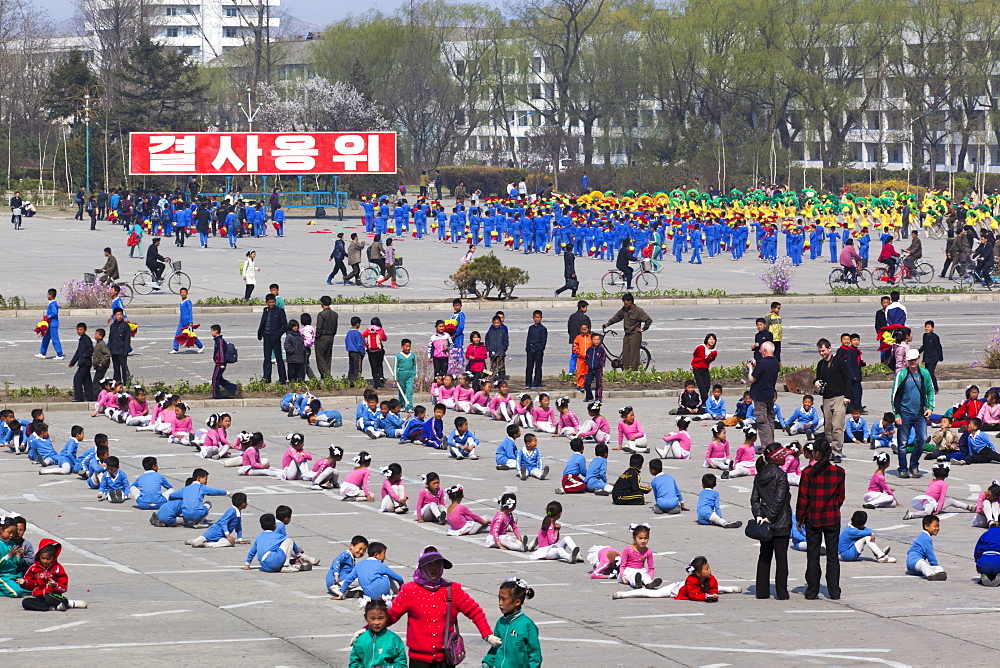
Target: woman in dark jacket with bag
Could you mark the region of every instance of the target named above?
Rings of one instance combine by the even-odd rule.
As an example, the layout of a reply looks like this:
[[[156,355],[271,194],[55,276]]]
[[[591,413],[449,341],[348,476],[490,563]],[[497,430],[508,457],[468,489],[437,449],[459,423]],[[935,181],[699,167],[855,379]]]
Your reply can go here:
[[[787,553],[792,522],[790,503],[791,498],[786,472],[779,467],[784,461],[786,452],[778,442],[766,445],[764,454],[758,458],[751,498],[751,508],[754,518],[759,522],[770,524],[772,539],[768,541],[761,541],[756,576],[756,599],[766,599],[770,597],[770,571],[772,556],[775,563],[775,597],[780,600],[787,600],[789,596],[787,583],[788,577]]]

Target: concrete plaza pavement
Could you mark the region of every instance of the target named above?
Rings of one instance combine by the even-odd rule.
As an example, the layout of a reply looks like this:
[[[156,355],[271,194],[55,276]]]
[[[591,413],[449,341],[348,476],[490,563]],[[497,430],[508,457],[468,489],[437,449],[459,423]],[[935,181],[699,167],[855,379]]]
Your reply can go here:
[[[456,565],[446,576],[461,583],[483,607],[491,624],[498,618],[495,594],[503,579],[516,574],[538,588],[525,610],[539,625],[545,665],[658,666],[757,665],[993,666],[1000,641],[990,630],[997,608],[996,591],[976,585],[971,551],[981,531],[971,527],[969,513],[947,513],[934,547],[950,576],[947,582],[928,582],[905,574],[905,550],[920,530],[918,521],[901,520],[911,497],[924,491],[927,480],[890,480],[903,507],[870,511],[869,527],[901,563],[879,565],[868,558],[843,565],[843,599],[803,600],[804,553],[790,553],[792,599],[755,601],[753,582],[757,548],[741,531],[696,525],[693,511],[676,516],[656,515],[646,507],[620,507],[593,495],[554,497],[553,488],[569,451],[566,439],[541,436],[541,452],[553,469],[551,481],[520,481],[510,472],[495,471],[492,455],[503,425],[472,417],[472,428],[483,440],[479,461],[456,461],[423,447],[371,440],[350,428],[324,430],[310,427],[271,408],[233,410],[233,430],[262,430],[269,445],[263,454],[278,460],[288,431],[305,429],[306,449],[318,455],[332,442],[346,448],[342,473],[358,449],[373,453],[373,489],[382,484],[378,469],[392,461],[401,463],[409,497],[416,497],[421,472],[438,471],[444,485],[463,484],[470,509],[488,518],[496,511],[491,500],[506,489],[518,493],[517,515],[523,534],[535,536],[547,501],[556,498],[563,504],[563,535],[572,537],[585,554],[591,545],[625,546],[630,522],[650,522],[657,575],[667,582],[684,578],[684,566],[696,555],[707,556],[720,583],[744,587],[741,595],[724,595],[715,606],[668,599],[611,601],[618,584],[588,578],[588,565],[531,561],[525,554],[487,550],[481,537],[447,537],[438,525],[415,523],[413,517],[379,514],[374,504],[340,502],[337,492],[309,492],[306,483],[238,477],[235,469],[198,458],[192,450],[79,411],[48,411],[54,440],[62,444],[72,423],[84,425],[88,437],[104,431],[131,481],[141,472],[141,458],[156,455],[162,472],[177,487],[197,465],[210,470],[209,485],[248,493],[250,506],[243,516],[245,538],[254,539],[260,515],[286,503],[295,511],[289,534],[323,564],[310,572],[281,575],[241,570],[247,547],[197,550],[183,545],[197,531],[150,527],[147,511],[107,504],[75,477],[42,476],[22,457],[0,453],[0,513],[21,513],[30,520],[29,540],[53,536],[64,543],[62,560],[70,576],[70,597],[88,600],[90,609],[44,614],[22,612],[18,601],[6,600],[0,655],[11,664],[130,662],[151,665],[347,665],[349,637],[363,623],[356,601],[330,601],[323,590],[326,567],[356,532],[389,544],[387,564],[409,581],[420,549],[433,543]],[[696,507],[709,425],[695,424],[691,461],[664,460],[665,470],[676,477],[688,507]],[[873,467],[868,447],[847,446],[845,521],[859,506]],[[750,478],[718,481],[726,519],[745,521],[749,516]],[[955,468],[949,495],[971,501],[996,473],[992,465]],[[632,401],[652,443],[674,426],[661,398]],[[465,665],[476,665],[486,649],[470,622],[461,622],[470,655]],[[609,476],[625,470],[627,455],[611,451]],[[217,497],[210,518],[216,520],[229,504]],[[325,405],[353,413],[346,400],[330,399]],[[208,410],[198,409],[193,415],[200,424]],[[615,423],[614,407],[605,412]],[[955,390],[941,400],[958,398]]]
[[[356,297],[371,292],[358,286],[326,286],[325,281],[334,264],[328,261],[337,232],[344,232],[347,240],[353,232],[370,242],[358,212],[348,212],[343,222],[332,218],[311,220],[294,210],[287,222],[285,237],[277,238],[272,227],[264,239],[241,238],[235,251],[224,237],[212,237],[206,250],[199,247],[197,234],[187,239],[185,248],[176,248],[171,237],[161,240],[161,254],[182,262],[183,270],[191,276],[194,299],[215,296],[229,298],[242,297],[245,289],[238,270],[247,250],[257,250],[256,264],[261,268],[254,297],[262,297],[271,282],[279,283],[285,297],[306,297],[329,293]],[[0,230],[0,262],[10,270],[0,273],[0,295],[25,297],[31,303],[44,303],[46,288],[61,287],[66,280],[79,279],[104,263],[102,248],[111,247],[119,262],[122,280],[129,280],[145,266],[139,258],[129,258],[125,231],[118,225],[99,221],[97,231],[89,230],[89,222],[72,221],[71,214],[54,218],[40,214],[24,221],[24,229],[17,231],[5,226]],[[408,288],[384,291],[397,298],[439,300],[458,295],[443,282],[456,269],[467,248],[464,244],[440,243],[434,234],[419,241],[408,235],[393,241],[411,277]],[[727,253],[710,260],[703,254],[703,264],[675,263],[672,256],[665,256],[663,270],[658,275],[660,289],[697,290],[717,289],[732,294],[767,292],[756,274],[765,266],[752,251],[735,263]],[[563,282],[563,260],[552,253],[531,255],[494,248],[503,263],[527,269],[530,282],[514,291],[519,298],[550,297]],[[802,293],[826,293],[829,289],[827,278],[832,267],[826,248],[820,259],[805,262],[795,273],[791,291]],[[601,292],[600,279],[615,263],[579,257],[575,263],[583,292]],[[940,272],[944,240],[924,239],[924,255]],[[173,306],[170,293],[137,298],[136,302]],[[878,238],[873,239],[872,257],[878,257]],[[952,282],[934,278],[934,284],[950,286]],[[143,237],[144,249],[151,238]],[[909,241],[896,243],[904,249]],[[480,245],[478,253],[490,252]]]

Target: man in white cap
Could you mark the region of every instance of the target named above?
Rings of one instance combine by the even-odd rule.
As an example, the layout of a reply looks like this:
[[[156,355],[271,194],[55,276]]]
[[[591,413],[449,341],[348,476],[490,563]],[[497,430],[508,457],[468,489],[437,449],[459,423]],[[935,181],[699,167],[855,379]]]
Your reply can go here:
[[[920,366],[918,350],[910,349],[906,356],[907,366],[897,372],[893,385],[891,397],[897,428],[897,450],[899,465],[899,478],[921,477],[919,463],[926,440],[926,421],[934,409],[934,391],[933,382],[927,369]],[[906,449],[912,429],[913,435],[913,448],[908,466]]]

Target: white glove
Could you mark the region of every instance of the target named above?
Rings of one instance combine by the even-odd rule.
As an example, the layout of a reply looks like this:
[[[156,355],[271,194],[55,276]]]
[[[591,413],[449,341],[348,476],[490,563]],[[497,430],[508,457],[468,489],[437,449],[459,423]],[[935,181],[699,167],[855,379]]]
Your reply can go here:
[[[490,647],[496,648],[502,645],[502,640],[496,635],[491,634],[484,639],[492,646]]]
[[[353,645],[357,640],[360,637],[365,633],[366,633],[368,629],[367,628],[363,628],[359,630],[352,636],[351,641],[351,645]]]

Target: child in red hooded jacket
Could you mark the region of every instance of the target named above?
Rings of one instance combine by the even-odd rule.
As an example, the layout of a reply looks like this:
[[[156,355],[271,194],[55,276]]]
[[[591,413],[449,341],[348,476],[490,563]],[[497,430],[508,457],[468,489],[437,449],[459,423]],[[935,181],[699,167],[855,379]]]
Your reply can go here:
[[[61,550],[61,544],[51,539],[43,539],[35,556],[35,561],[28,569],[23,577],[23,588],[32,590],[31,596],[22,599],[22,605],[25,610],[36,611],[65,611],[69,608],[86,608],[88,604],[84,601],[66,599],[65,594],[68,588],[68,576],[57,560]]]

